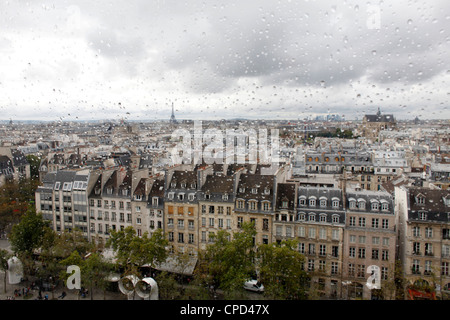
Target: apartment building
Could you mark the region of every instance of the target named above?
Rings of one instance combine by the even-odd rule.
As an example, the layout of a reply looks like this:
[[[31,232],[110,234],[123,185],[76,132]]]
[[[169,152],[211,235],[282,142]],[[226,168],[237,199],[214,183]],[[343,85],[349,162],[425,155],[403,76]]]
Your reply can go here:
[[[129,226],[134,227],[138,235],[142,235],[145,228],[140,228],[143,220],[141,210],[146,208],[146,203],[136,199],[134,193],[142,178],[148,176],[148,172],[146,169],[134,171],[128,170],[122,167],[109,170],[102,170],[94,171],[92,175],[96,177],[94,181],[88,197],[89,201],[90,230],[91,234],[90,240],[100,243],[105,243],[109,237],[111,230],[122,230]],[[142,197],[141,192],[138,196]]]
[[[393,293],[388,290],[393,280],[396,254],[396,245],[397,237],[393,198],[389,193],[381,191],[376,192],[364,190],[358,191],[349,189],[345,194],[346,212],[345,229],[343,243],[343,268],[342,283],[345,287],[343,291],[343,297],[351,299],[366,299],[379,298],[381,294],[386,299]],[[378,289],[370,290],[366,284],[370,274],[369,269],[372,265],[379,268],[381,279],[381,288],[386,289],[382,291]]]
[[[49,173],[44,177],[42,186],[38,187],[35,193],[35,201],[36,211],[42,213],[44,219],[51,222],[51,227],[57,232],[71,231],[76,229],[82,232],[86,237],[90,237],[88,204],[89,184],[92,175],[89,170],[67,170]]]
[[[399,239],[403,245],[399,247],[399,255],[402,262],[404,275],[407,281],[406,294],[408,298],[412,299],[425,297],[430,298],[437,296],[448,299],[450,295],[450,275],[449,271],[450,261],[450,192],[446,190],[433,189],[420,187],[410,187],[403,186],[395,188],[396,205],[399,217]]]
[[[199,234],[199,207],[198,203],[199,199],[199,194],[208,174],[212,174],[212,166],[207,166],[201,167],[194,170],[180,166],[166,171],[165,178],[164,213],[164,225],[171,247],[171,252],[186,253],[190,255],[197,255],[200,243]]]
[[[305,255],[305,270],[308,271],[312,278],[313,288],[317,290],[319,295],[334,298],[339,297],[341,282],[343,251],[343,244],[345,220],[345,214],[342,190],[337,188],[303,187],[298,187],[298,198],[295,223],[296,236],[299,242],[299,252]]]
[[[256,231],[255,245],[271,243],[272,239],[272,222],[274,214],[274,209],[276,189],[276,176],[272,175],[249,174],[244,173],[240,175],[236,191],[235,206],[236,227],[239,229],[244,222],[250,222],[254,224]]]
[[[164,183],[164,179],[159,177],[155,179],[149,179],[149,191],[147,199],[147,208],[148,214],[147,218],[148,220],[147,224],[148,228],[147,232],[148,231],[150,235],[157,229],[164,229]]]
[[[226,230],[231,236],[234,232],[238,231],[237,226],[234,209],[236,179],[240,176],[236,173],[232,175],[208,175],[199,195],[199,223],[200,249],[206,249],[207,244],[212,243],[216,234],[220,230]]]

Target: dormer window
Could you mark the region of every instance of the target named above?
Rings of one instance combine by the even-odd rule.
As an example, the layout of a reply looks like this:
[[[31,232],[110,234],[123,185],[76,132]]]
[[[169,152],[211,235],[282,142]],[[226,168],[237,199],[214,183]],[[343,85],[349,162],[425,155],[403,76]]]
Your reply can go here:
[[[211,194],[207,193],[206,192],[205,197],[206,200],[210,200],[210,195]]]
[[[107,189],[106,190],[108,195],[111,195],[113,192],[113,188],[111,187],[107,187]]]
[[[195,197],[196,196],[192,193],[191,192],[188,196],[189,201],[193,201]]]
[[[299,199],[299,204],[302,206],[306,206],[306,198],[305,196],[301,196]]]
[[[333,199],[332,202],[332,207],[334,208],[338,208],[339,206],[339,200],[335,199]]]
[[[309,202],[309,206],[313,207],[316,206],[316,199],[310,199]]]
[[[182,182],[184,183],[181,183],[181,187],[184,188],[186,188],[186,183]]]
[[[176,187],[176,182],[174,181],[172,182],[171,183],[171,187],[174,188]]]
[[[425,198],[424,196],[420,194],[420,195],[417,196],[416,200],[417,204],[422,205],[426,204],[425,203]]]
[[[71,191],[72,187],[72,182],[65,182],[63,186],[63,191]]]
[[[378,211],[379,209],[379,203],[377,202],[373,202],[371,205],[371,210]]]
[[[222,199],[224,200],[228,200],[228,194],[223,194]]]
[[[99,195],[101,190],[98,186],[96,189],[95,187],[95,194],[98,195]]]
[[[265,191],[264,191],[266,195],[269,195],[270,193],[270,189],[268,188],[266,188]]]
[[[245,188],[244,187],[240,187],[239,190],[240,193],[244,193],[245,192]]]
[[[327,203],[327,200],[325,199],[320,199],[320,207],[326,207]]]
[[[361,200],[363,199],[359,200],[358,201],[358,209],[363,210],[365,210],[366,206],[366,204],[365,200]]]
[[[287,200],[283,200],[282,203],[282,208],[288,208],[288,201]]]
[[[56,182],[55,185],[54,190],[59,190],[60,188],[60,182]]]
[[[136,201],[141,201],[142,199],[142,195],[135,195],[135,197],[134,197]]]
[[[195,189],[196,187],[196,183],[192,183],[191,186],[191,188]]]
[[[154,206],[158,206],[159,199],[157,198],[159,197],[153,197],[152,200],[152,205]]]
[[[252,194],[257,194],[257,188],[252,188]]]

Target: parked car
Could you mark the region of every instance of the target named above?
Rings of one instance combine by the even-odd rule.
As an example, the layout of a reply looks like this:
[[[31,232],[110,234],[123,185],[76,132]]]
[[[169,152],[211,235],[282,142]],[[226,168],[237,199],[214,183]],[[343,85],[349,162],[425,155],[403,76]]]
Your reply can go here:
[[[259,281],[255,280],[249,280],[244,283],[244,289],[251,291],[258,292],[264,292],[264,287]]]

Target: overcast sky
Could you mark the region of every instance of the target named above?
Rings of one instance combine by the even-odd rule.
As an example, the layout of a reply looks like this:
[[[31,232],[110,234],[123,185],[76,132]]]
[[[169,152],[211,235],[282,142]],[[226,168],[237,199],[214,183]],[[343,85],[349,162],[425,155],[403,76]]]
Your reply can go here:
[[[178,119],[216,119],[244,117],[254,119],[301,119],[314,114],[336,113],[349,119],[362,118],[364,114],[377,112],[392,113],[399,119],[414,119],[450,118],[449,102],[450,54],[450,1],[300,1],[224,1],[150,1],[0,1],[0,104],[2,120],[18,119],[66,120],[121,119],[140,120],[169,119],[173,102]]]

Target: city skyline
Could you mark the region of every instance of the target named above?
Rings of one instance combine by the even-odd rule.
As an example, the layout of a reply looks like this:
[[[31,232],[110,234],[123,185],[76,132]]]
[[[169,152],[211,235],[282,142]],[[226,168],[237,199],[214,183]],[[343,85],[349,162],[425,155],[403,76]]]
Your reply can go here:
[[[247,119],[299,120],[319,114],[338,114],[347,120],[362,119],[365,114],[375,114],[378,109],[399,119],[450,119],[448,106],[449,50],[450,5],[444,1],[411,3],[406,2],[362,4],[355,1],[342,3],[338,1],[324,2],[306,1],[278,3],[270,1],[230,2],[188,2],[135,1],[124,3],[58,1],[35,4],[18,2],[0,4],[0,25],[2,29],[0,40],[0,108],[4,120],[99,120],[104,118],[119,120],[169,120],[173,103],[176,119],[213,120],[242,118]]]

